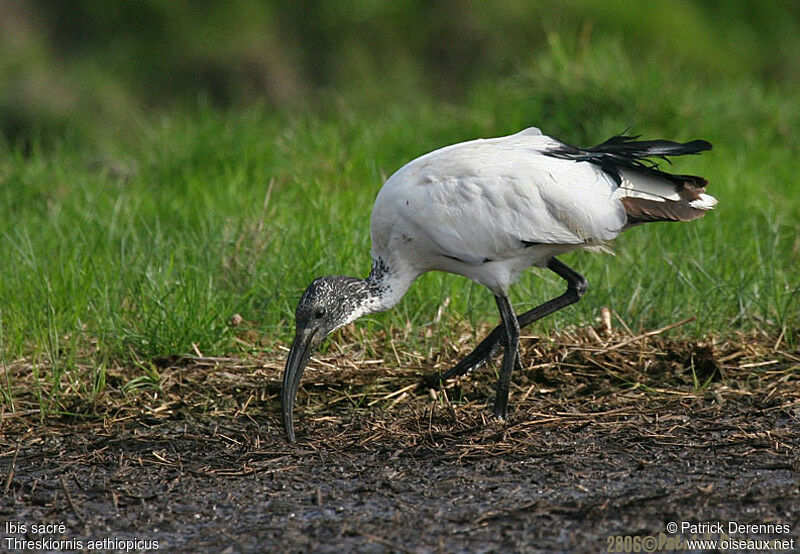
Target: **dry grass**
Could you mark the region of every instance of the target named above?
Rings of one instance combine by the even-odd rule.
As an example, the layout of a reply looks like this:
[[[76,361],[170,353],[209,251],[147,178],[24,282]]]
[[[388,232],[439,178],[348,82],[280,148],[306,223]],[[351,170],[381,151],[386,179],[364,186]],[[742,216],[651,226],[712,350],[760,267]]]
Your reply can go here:
[[[701,341],[665,338],[662,333],[685,322],[639,334],[612,328],[608,317],[598,326],[572,329],[553,337],[526,335],[522,337],[522,357],[526,370],[512,377],[510,421],[501,424],[487,420],[495,382],[494,366],[486,366],[435,391],[423,386],[424,376],[445,370],[474,344],[473,334],[465,331],[447,353],[436,354],[405,351],[397,337],[376,335],[369,344],[353,327],[340,332],[329,352],[311,360],[298,399],[296,417],[301,442],[311,447],[316,440],[358,448],[377,442],[401,447],[425,444],[434,448],[447,443],[455,457],[504,453],[535,448],[537,435],[543,427],[594,425],[640,425],[676,417],[677,423],[688,406],[711,412],[727,403],[756,404],[765,410],[782,410],[795,416],[800,408],[800,351],[788,349],[781,339],[760,332],[738,333],[722,340],[710,336]],[[51,373],[41,366],[34,372],[30,359],[15,360],[8,365],[5,383],[13,383],[14,409],[0,413],[1,432],[10,433],[42,424],[71,424],[81,421],[106,427],[132,419],[168,419],[180,414],[202,419],[251,420],[280,443],[279,397],[285,347],[279,346],[271,356],[263,352],[243,357],[207,357],[200,355],[158,360],[142,372],[142,367],[108,367],[104,386],[86,402],[85,383],[92,382],[93,368],[79,366],[63,373],[59,396],[49,396],[54,384],[39,376]],[[53,405],[49,415],[42,415],[39,408],[44,397]],[[385,352],[384,358],[370,359],[367,352]]]
[[[141,368],[109,368],[107,385],[88,406],[78,383],[92,375],[91,367],[64,372],[63,394],[52,401],[61,413],[40,414],[34,385],[47,394],[47,382],[34,383],[30,362],[18,359],[9,366],[13,383],[22,383],[15,410],[2,413],[0,436],[0,512],[9,518],[65,520],[80,537],[105,529],[156,537],[181,551],[222,551],[232,544],[242,551],[302,550],[309,551],[370,550],[376,543],[395,551],[471,550],[519,550],[531,544],[556,551],[599,551],[611,535],[661,533],[665,521],[700,513],[711,521],[790,522],[799,505],[795,476],[799,473],[800,353],[767,334],[754,333],[692,341],[666,337],[660,330],[636,334],[603,326],[570,330],[554,337],[526,336],[522,344],[526,370],[514,375],[509,421],[487,419],[494,390],[495,372],[486,367],[435,392],[421,384],[426,374],[445,369],[475,342],[467,330],[443,356],[404,351],[399,337],[377,336],[367,343],[353,328],[339,334],[335,347],[310,365],[297,401],[298,444],[287,444],[278,418],[283,355],[222,358],[198,356],[160,360],[138,388],[124,387]],[[385,352],[384,359],[369,358],[368,352]]]

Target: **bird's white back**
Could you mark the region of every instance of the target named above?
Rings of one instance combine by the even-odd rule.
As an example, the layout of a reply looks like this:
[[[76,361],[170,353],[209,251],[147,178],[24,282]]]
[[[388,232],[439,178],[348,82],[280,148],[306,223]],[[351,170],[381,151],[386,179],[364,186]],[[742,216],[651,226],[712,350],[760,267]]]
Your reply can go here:
[[[494,289],[506,289],[523,269],[569,249],[596,246],[617,236],[626,223],[625,209],[613,193],[618,187],[609,176],[593,164],[555,158],[541,152],[560,143],[533,129],[505,137],[471,141],[442,148],[409,162],[388,179],[378,195],[372,213],[373,256],[403,256],[402,264],[421,272],[438,269],[462,274]],[[484,273],[493,274],[488,280]]]

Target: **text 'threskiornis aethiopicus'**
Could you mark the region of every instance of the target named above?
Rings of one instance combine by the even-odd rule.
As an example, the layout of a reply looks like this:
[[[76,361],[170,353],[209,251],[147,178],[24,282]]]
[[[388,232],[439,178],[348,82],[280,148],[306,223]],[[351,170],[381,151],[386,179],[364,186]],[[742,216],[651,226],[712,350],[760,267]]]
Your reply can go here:
[[[587,288],[586,280],[555,257],[575,249],[601,250],[622,231],[639,224],[656,221],[689,221],[700,217],[718,202],[705,193],[706,180],[698,176],[670,174],[660,170],[654,160],[709,150],[712,146],[702,139],[683,143],[618,135],[592,148],[579,148],[564,144],[531,128],[510,136],[475,140],[444,147],[409,162],[388,179],[377,196],[371,215],[372,267],[367,279],[339,276],[321,277],[312,282],[302,295],[296,310],[296,332],[285,367],[282,392],[283,420],[289,440],[294,442],[293,410],[299,384],[310,355],[330,333],[364,315],[386,310],[395,305],[418,276],[432,269],[460,274],[486,287],[494,294],[502,322],[465,358],[443,375],[441,379],[462,375],[486,362],[500,345],[505,348],[492,412],[498,419],[506,416],[511,372],[520,364],[518,350],[519,329],[579,300]],[[508,298],[509,288],[529,266],[546,267],[568,282],[565,293],[516,317]]]

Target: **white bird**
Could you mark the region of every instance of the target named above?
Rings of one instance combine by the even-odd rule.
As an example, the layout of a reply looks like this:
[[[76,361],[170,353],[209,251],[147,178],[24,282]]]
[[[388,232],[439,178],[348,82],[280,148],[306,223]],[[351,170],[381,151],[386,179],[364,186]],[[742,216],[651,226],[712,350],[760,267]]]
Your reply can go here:
[[[580,299],[588,287],[586,280],[555,257],[576,249],[603,251],[610,240],[629,227],[650,221],[688,221],[702,216],[718,202],[705,193],[706,180],[695,176],[670,174],[659,170],[652,158],[698,153],[712,147],[707,141],[697,140],[682,144],[665,140],[639,141],[638,137],[616,136],[593,148],[576,148],[542,134],[539,129],[529,128],[511,136],[475,140],[444,147],[407,163],[387,180],[377,196],[371,215],[372,267],[367,279],[338,276],[317,278],[303,293],[296,310],[296,334],[289,353],[283,379],[283,421],[289,440],[294,443],[293,408],[300,380],[311,353],[333,331],[366,314],[387,310],[398,302],[416,278],[427,271],[438,270],[462,275],[488,288],[494,295],[503,321],[467,357],[440,378],[444,379],[466,373],[487,361],[502,342],[505,348],[493,411],[497,419],[506,417],[510,376],[515,366],[519,366],[518,343],[519,329]],[[547,267],[567,281],[566,293],[516,317],[508,298],[509,288],[529,266]]]

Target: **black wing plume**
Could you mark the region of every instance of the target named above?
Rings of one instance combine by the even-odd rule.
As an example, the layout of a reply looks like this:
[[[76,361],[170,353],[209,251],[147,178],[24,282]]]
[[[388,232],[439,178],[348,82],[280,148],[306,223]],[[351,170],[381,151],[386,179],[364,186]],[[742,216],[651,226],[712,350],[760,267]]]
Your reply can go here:
[[[704,140],[695,140],[684,143],[666,140],[638,140],[639,136],[617,135],[596,146],[583,148],[564,144],[543,153],[558,158],[589,162],[597,165],[614,178],[618,185],[621,181],[620,168],[629,168],[660,176],[676,183],[688,182],[701,186],[706,183],[704,179],[696,176],[671,174],[658,169],[658,162],[651,158],[658,158],[670,163],[669,156],[695,154],[711,149],[712,145]]]

